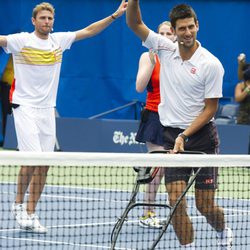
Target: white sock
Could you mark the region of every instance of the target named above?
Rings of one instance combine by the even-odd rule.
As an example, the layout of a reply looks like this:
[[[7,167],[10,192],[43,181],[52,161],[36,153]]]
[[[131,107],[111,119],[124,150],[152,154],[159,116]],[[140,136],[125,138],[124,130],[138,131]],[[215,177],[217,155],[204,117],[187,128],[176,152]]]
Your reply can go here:
[[[226,225],[225,228],[221,231],[217,231],[217,236],[220,238],[222,238],[224,234],[224,232],[227,227]]]
[[[189,250],[187,249],[191,250],[195,250],[195,245],[193,241],[192,243],[185,245],[181,245],[181,249],[184,249]]]
[[[217,234],[218,238],[222,238],[224,230],[220,232],[217,231]]]

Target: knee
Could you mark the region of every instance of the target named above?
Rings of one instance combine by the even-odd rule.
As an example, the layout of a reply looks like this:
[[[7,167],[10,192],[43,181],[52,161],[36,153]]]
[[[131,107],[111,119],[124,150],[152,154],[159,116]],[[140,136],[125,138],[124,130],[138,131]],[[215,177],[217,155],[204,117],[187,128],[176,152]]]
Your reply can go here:
[[[173,194],[170,194],[169,197],[169,202],[172,207],[176,204],[178,198],[179,197]]]
[[[209,211],[207,207],[206,207],[202,204],[198,203],[197,205],[196,203],[197,210],[203,215],[205,215],[209,213]]]
[[[176,209],[176,213],[175,211],[174,215],[181,214],[186,214],[187,209],[187,205],[185,199],[182,199],[179,203]],[[173,197],[169,199],[170,206],[173,207],[174,207],[178,199],[178,197]]]
[[[213,212],[215,205],[214,203],[209,203],[209,204],[206,202],[204,203],[201,201],[197,202],[196,201],[196,206],[198,211],[203,215],[205,216],[208,215]]]

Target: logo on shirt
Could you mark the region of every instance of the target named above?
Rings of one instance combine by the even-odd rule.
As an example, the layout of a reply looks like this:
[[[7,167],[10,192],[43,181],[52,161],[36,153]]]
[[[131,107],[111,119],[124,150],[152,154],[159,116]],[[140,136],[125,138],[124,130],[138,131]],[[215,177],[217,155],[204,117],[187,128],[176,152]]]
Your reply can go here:
[[[190,72],[193,74],[197,73],[196,72],[196,68],[192,67]]]
[[[205,180],[205,184],[213,184],[214,182],[215,181],[211,178],[212,179],[207,179]]]

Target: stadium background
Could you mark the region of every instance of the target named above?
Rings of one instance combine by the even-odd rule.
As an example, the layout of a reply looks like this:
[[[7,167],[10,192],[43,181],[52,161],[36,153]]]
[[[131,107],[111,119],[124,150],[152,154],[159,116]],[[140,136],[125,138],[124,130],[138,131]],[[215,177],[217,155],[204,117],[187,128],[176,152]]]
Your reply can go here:
[[[126,104],[134,100],[145,101],[145,94],[137,94],[135,90],[135,80],[140,54],[145,50],[140,41],[126,26],[125,16],[123,16],[102,33],[95,37],[73,44],[71,50],[64,53],[64,57],[58,94],[57,109],[61,117],[87,118],[94,115]],[[239,53],[243,52],[250,58],[250,35],[248,21],[250,6],[250,1],[228,1],[224,0],[210,1],[195,1],[184,1],[192,5],[198,16],[200,27],[198,38],[202,45],[218,57],[221,61],[225,69],[224,86],[224,97],[232,97],[237,79],[237,57]],[[117,0],[51,0],[56,10],[54,31],[74,31],[82,28],[93,22],[112,14],[121,2]],[[42,1],[26,0],[1,0],[0,16],[1,16],[0,34],[8,34],[22,31],[33,32],[33,27],[30,20],[33,7]],[[144,21],[151,29],[155,30],[160,22],[167,19],[169,11],[173,6],[183,1],[149,0],[141,0],[141,7]],[[129,119],[134,117],[130,109],[125,109],[120,112],[115,112],[108,117],[113,118],[122,118]],[[0,49],[0,74],[3,69],[8,56]]]

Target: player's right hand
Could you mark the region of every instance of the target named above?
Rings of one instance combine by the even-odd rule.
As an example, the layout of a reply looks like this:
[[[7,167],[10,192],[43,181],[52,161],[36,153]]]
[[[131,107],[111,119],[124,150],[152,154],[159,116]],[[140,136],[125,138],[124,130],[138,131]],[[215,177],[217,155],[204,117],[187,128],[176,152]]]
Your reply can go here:
[[[242,53],[238,56],[237,60],[238,58],[238,63],[245,63],[246,59],[246,55],[243,53]]]

